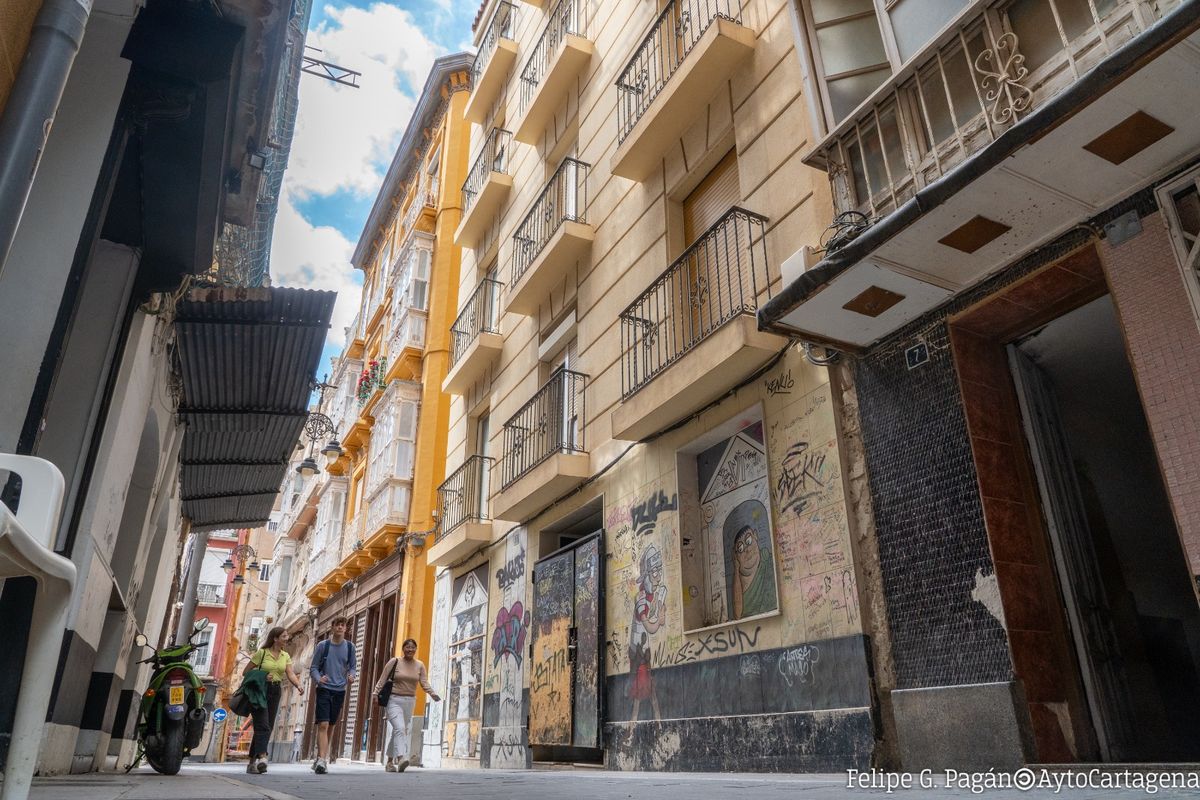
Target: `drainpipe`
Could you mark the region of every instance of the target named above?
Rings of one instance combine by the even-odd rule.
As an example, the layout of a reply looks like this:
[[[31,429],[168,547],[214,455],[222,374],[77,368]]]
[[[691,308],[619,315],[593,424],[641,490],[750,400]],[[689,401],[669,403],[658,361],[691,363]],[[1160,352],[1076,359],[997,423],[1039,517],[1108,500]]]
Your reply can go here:
[[[188,566],[183,593],[182,606],[175,631],[174,644],[179,647],[187,642],[193,631],[192,626],[194,621],[197,604],[198,586],[208,541],[209,533],[205,531],[192,535],[191,550],[188,561]]]
[[[28,46],[0,120],[0,275],[8,257],[49,133],[75,57],[79,50],[93,0],[44,0],[33,26]]]

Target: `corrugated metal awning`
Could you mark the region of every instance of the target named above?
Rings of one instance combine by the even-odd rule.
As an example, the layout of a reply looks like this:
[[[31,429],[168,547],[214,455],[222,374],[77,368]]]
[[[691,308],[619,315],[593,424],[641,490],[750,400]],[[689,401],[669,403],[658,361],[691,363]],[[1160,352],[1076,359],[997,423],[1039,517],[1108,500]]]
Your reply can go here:
[[[307,415],[313,377],[318,365],[337,293],[287,288],[207,288],[193,290],[177,307],[175,323],[183,386],[179,415],[186,428],[180,456],[182,512],[195,531],[265,525]]]

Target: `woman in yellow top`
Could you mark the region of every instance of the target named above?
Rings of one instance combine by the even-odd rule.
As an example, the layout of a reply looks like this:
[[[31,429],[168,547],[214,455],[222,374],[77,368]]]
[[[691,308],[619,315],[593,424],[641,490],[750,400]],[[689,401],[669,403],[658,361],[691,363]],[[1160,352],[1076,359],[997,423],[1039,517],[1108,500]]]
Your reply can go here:
[[[291,656],[283,647],[289,642],[289,634],[282,626],[270,629],[262,648],[253,655],[243,671],[243,676],[255,668],[267,671],[267,704],[265,708],[252,708],[254,733],[246,772],[261,774],[267,772],[268,748],[280,701],[282,681],[286,678],[302,695],[303,688],[291,665]]]

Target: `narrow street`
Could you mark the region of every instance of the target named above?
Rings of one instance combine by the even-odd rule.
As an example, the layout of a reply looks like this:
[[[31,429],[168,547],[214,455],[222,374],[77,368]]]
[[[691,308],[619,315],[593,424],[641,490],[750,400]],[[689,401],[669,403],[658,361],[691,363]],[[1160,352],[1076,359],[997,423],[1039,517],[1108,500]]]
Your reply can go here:
[[[268,775],[248,776],[240,764],[187,765],[177,777],[164,777],[144,768],[129,774],[89,774],[37,779],[30,800],[325,800],[335,798],[378,800],[404,797],[425,800],[470,800],[474,798],[518,798],[522,800],[548,800],[568,797],[574,800],[706,800],[718,798],[804,798],[810,800],[889,796],[884,788],[847,789],[845,773],[792,775],[619,772],[596,770],[511,771],[507,770],[429,770],[413,768],[402,774],[391,774],[374,765],[337,765],[325,776],[315,775],[307,765],[291,764],[272,766]],[[1022,792],[1016,789],[986,791],[988,798],[1099,798],[1121,800],[1148,796],[1142,789],[1043,789]],[[968,788],[946,788],[944,776],[935,776],[933,789],[918,789],[915,774],[912,789],[896,789],[891,796],[919,798],[932,797],[959,800],[975,796]],[[1162,789],[1153,797],[1200,797],[1200,789]]]

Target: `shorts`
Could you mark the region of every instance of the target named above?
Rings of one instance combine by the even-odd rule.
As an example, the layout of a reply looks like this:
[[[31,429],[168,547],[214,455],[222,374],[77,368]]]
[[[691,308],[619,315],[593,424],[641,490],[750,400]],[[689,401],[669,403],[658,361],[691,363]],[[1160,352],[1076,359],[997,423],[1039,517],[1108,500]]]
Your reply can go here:
[[[315,714],[314,719],[317,723],[326,722],[333,726],[338,722],[345,699],[345,691],[336,691],[327,689],[323,687],[316,687],[316,694]]]

